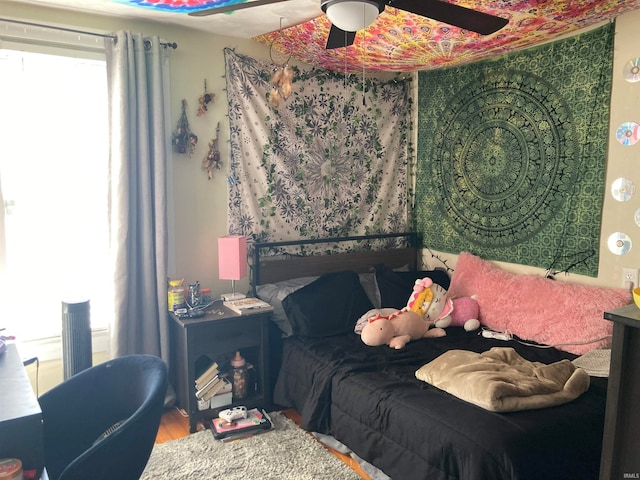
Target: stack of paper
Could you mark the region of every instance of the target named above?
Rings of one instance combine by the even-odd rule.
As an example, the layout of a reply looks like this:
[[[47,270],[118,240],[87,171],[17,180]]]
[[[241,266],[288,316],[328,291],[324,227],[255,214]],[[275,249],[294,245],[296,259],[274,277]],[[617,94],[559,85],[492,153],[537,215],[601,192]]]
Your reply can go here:
[[[223,305],[239,314],[245,314],[251,312],[266,310],[272,310],[271,305],[257,298],[248,297],[248,298],[230,301],[225,301]]]

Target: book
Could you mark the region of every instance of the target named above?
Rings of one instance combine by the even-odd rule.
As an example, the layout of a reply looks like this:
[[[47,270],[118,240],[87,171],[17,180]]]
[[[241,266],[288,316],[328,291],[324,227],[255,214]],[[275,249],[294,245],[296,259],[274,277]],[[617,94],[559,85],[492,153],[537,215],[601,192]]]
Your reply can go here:
[[[213,382],[217,379],[219,378],[219,374],[217,372],[216,374],[205,382],[206,383],[200,384],[196,383],[196,390],[203,390],[207,387]]]
[[[224,384],[224,385],[221,390],[220,389],[216,395],[221,395],[225,393],[229,393],[232,392],[232,383],[229,379],[228,377],[223,374],[219,377],[223,380]]]
[[[254,430],[247,432],[243,432],[229,435],[221,438],[220,441],[223,443],[229,443],[249,438],[253,436],[259,435],[273,430],[273,426],[272,428],[261,430]]]
[[[196,388],[200,389],[210,381],[214,376],[218,374],[218,366],[217,362],[213,362],[199,377],[195,380]]]
[[[251,432],[242,433],[238,433],[221,438],[220,440],[222,443],[226,443],[237,442],[238,440],[242,440],[266,433],[272,429],[267,430],[254,430]]]
[[[212,401],[216,396],[228,393],[232,393],[232,385],[225,377],[220,377],[220,382],[213,387],[213,390],[209,390],[209,391],[205,393],[204,398],[210,398]],[[215,408],[213,405],[209,408]]]
[[[196,383],[196,389],[197,395],[202,393],[208,389],[211,386],[218,380],[219,376],[217,373],[216,375],[209,380],[204,384],[200,386],[199,387]]]
[[[231,404],[233,400],[232,389],[232,385],[225,377],[220,377],[222,385],[220,389],[211,397],[209,397],[210,394],[205,390],[201,392],[196,392],[196,396],[198,399],[198,410],[202,411],[203,410],[219,408]],[[213,391],[218,390],[215,386]]]
[[[223,385],[220,378],[217,376],[209,382],[199,390],[196,390],[196,394],[195,394],[198,399],[205,399],[206,401],[205,395],[213,389],[216,388],[216,393],[219,389],[218,386],[221,388]]]
[[[239,314],[245,314],[248,312],[253,312],[257,310],[273,310],[271,305],[257,298],[249,297],[237,300],[227,301],[224,302],[224,306],[234,311]]]
[[[203,401],[204,400],[209,400],[217,394],[225,385],[224,379],[218,378],[213,385],[212,385],[206,389],[202,396]]]
[[[242,419],[238,419],[228,423],[226,420],[219,418],[212,419],[211,430],[214,437],[219,440],[228,437],[238,436],[242,438],[247,435],[272,429],[273,425],[266,413],[255,408],[247,411],[247,417]]]
[[[220,392],[210,399],[209,408],[213,409],[227,406],[232,404],[233,400],[232,392],[230,390],[229,392],[221,393]]]

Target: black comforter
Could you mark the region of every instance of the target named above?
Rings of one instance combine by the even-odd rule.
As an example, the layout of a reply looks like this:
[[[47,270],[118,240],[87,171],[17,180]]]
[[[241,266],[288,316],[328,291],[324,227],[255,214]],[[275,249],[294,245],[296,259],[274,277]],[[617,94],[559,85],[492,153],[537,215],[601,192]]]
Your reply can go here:
[[[451,348],[482,352],[494,346],[511,346],[527,360],[551,363],[573,355],[551,348],[536,348],[513,341],[508,342],[486,339],[474,332],[466,332],[460,328],[448,328],[446,337],[411,342],[402,350],[364,345],[356,334],[316,338],[289,338],[284,341],[282,363],[274,394],[274,403],[297,409],[302,417],[303,427],[309,430],[330,434],[394,479],[475,479],[479,480],[502,479],[598,479],[606,396],[606,380],[593,378],[589,390],[577,399],[565,405],[536,410],[506,413],[494,413],[463,401],[415,378],[415,370]]]

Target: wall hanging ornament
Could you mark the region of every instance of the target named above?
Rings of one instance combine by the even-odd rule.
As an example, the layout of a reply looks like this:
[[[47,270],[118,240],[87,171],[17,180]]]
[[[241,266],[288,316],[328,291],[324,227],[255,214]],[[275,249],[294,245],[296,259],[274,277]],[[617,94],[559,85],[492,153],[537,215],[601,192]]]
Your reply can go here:
[[[631,200],[634,195],[635,191],[635,183],[631,179],[623,178],[622,177],[615,180],[612,184],[611,189],[611,193],[614,199],[621,202],[625,202]]]
[[[174,151],[181,154],[187,154],[190,156],[194,151],[199,138],[191,132],[186,113],[187,102],[184,98],[182,101],[182,112],[175,131],[172,136],[172,142]]]
[[[273,107],[278,108],[281,100],[287,100],[292,92],[292,84],[295,73],[294,70],[288,63],[291,57],[291,48],[285,55],[287,57],[279,60],[273,58],[279,51],[273,47],[277,41],[282,36],[278,35],[270,45],[270,56],[271,60],[274,65],[274,71],[269,81],[273,88],[271,90],[269,94],[269,102]],[[280,32],[282,28],[282,19],[280,19]]]
[[[199,97],[199,106],[197,112],[197,116],[201,116],[205,114],[208,110],[208,105],[213,102],[215,98],[215,94],[207,91],[207,83],[205,78],[204,83],[204,94]]]
[[[203,158],[202,163],[202,169],[207,171],[209,181],[213,178],[213,174],[214,170],[219,170],[222,164],[218,147],[219,123],[217,125],[215,137],[209,142],[209,149],[207,155]]]
[[[292,92],[292,82],[294,75],[294,71],[289,65],[282,67],[277,67],[270,80],[270,83],[273,87],[270,93],[269,98],[270,103],[275,107],[278,108],[281,100],[287,100]]]
[[[637,57],[630,60],[624,65],[623,72],[624,77],[627,82],[633,83],[640,82],[640,57]]]
[[[616,138],[622,145],[627,146],[631,146],[636,144],[640,138],[640,126],[638,123],[631,121],[625,122],[619,126],[616,132]]]
[[[609,249],[613,254],[620,255],[624,255],[630,252],[632,245],[632,240],[626,233],[622,232],[615,232],[609,236],[607,243]]]

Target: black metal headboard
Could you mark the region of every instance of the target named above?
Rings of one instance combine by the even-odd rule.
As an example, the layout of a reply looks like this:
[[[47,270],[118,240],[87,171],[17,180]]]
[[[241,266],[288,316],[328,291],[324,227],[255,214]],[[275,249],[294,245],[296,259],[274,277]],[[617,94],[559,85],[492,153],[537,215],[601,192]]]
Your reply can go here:
[[[418,265],[417,232],[405,232],[355,236],[273,242],[257,242],[252,245],[251,280],[254,291],[257,285],[276,282],[297,277],[314,276],[341,270],[351,270],[361,273],[369,272],[373,264],[382,263],[392,268],[406,267],[411,270],[416,270]],[[274,255],[274,251],[284,252],[289,247],[296,247],[315,244],[334,244],[354,241],[358,244],[353,251],[342,253],[303,255],[299,254],[283,253]],[[375,242],[382,242],[382,248],[374,249]],[[271,255],[263,255],[268,249]],[[388,240],[387,246],[383,243]]]

